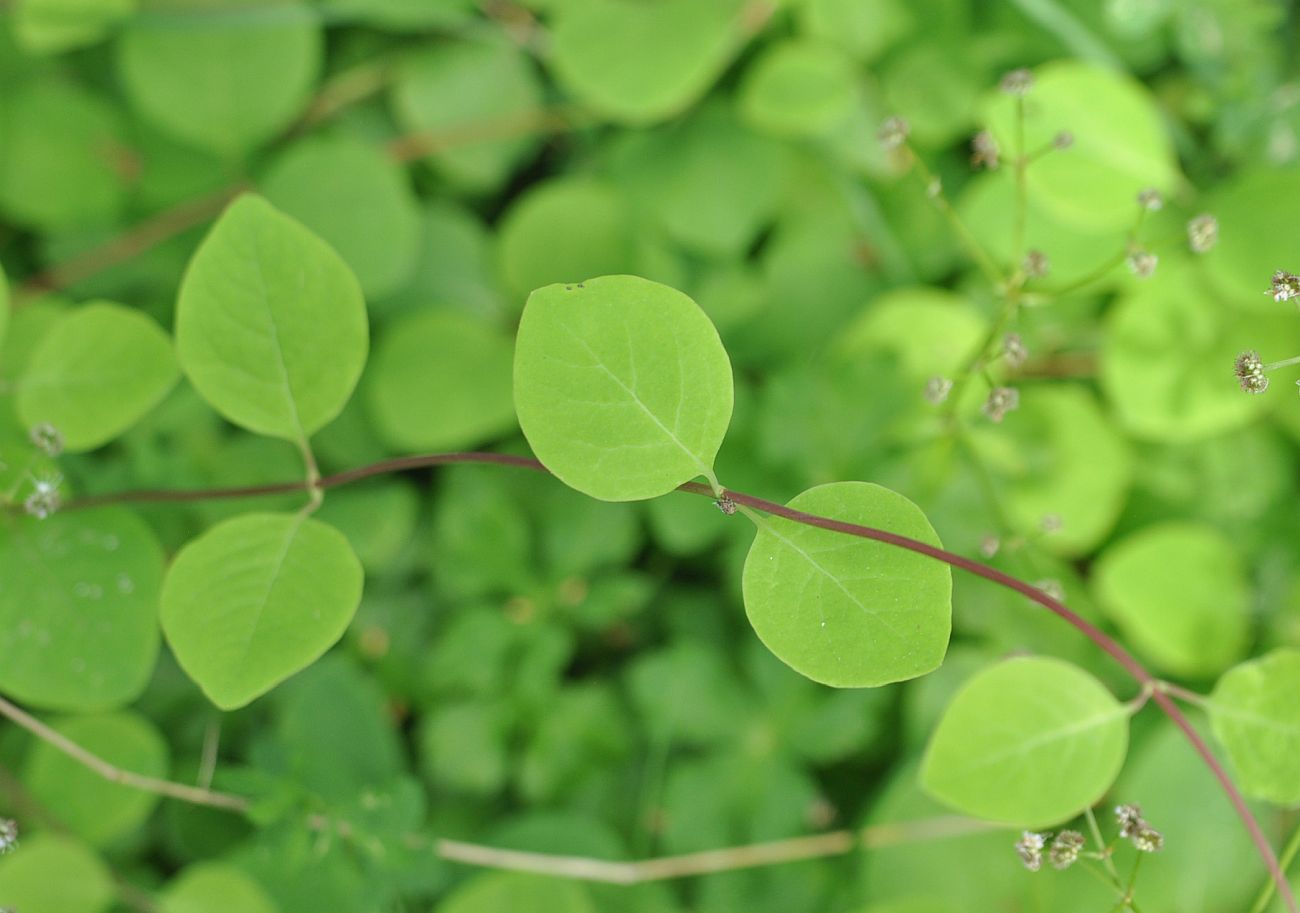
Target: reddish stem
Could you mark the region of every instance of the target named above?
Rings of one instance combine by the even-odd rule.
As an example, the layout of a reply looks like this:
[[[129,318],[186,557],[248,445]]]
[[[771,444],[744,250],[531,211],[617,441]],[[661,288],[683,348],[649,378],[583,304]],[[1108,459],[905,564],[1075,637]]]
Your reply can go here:
[[[1117,641],[1040,589],[990,566],[924,542],[884,530],[841,521],[793,509],[780,504],[740,492],[725,490],[725,497],[756,510],[802,524],[880,542],[922,554],[1015,591],[1043,607],[1080,631],[1124,668],[1144,689],[1150,689],[1152,699],[1182,732],[1211,771],[1236,810],[1286,904],[1289,913],[1298,913],[1292,890],[1265,835],[1238,789],[1216,757],[1171,698],[1156,686],[1156,678]],[[385,473],[459,463],[481,463],[512,466],[547,473],[546,468],[536,459],[497,453],[463,452],[394,458],[321,478],[316,486],[324,490]],[[83,497],[67,505],[72,509],[115,503],[142,502],[171,502],[254,496],[308,491],[306,482],[299,481],[237,488],[177,491],[145,490]],[[711,498],[715,497],[708,485],[690,481],[678,489]]]

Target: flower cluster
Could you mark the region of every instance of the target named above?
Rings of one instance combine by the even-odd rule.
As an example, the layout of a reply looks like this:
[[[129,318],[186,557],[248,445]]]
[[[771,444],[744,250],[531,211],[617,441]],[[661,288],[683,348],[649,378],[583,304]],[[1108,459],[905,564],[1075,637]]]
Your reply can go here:
[[[16,821],[12,819],[0,818],[0,856],[12,850],[17,846],[18,838],[18,829]]]
[[[1149,824],[1142,816],[1140,807],[1134,803],[1115,807],[1116,819],[1120,826],[1120,836],[1131,841],[1138,850],[1149,853],[1158,852],[1163,848],[1164,842],[1163,835]]]
[[[48,477],[39,477],[33,478],[33,489],[23,503],[25,513],[38,519],[44,519],[56,512],[62,503],[59,487],[62,481],[61,476],[56,475]]]
[[[1000,386],[992,389],[986,401],[981,408],[983,413],[992,421],[1000,423],[1008,413],[1018,408],[1019,404],[1019,393],[1017,389],[1010,387]]]
[[[910,125],[906,120],[900,117],[889,117],[883,123],[878,133],[878,139],[883,147],[887,150],[894,150],[903,146],[907,141],[910,131]]]
[[[1273,274],[1270,291],[1275,302],[1282,302],[1294,299],[1300,298],[1300,276],[1283,270],[1278,270]]]
[[[1056,836],[1049,846],[1047,841],[1051,834],[1025,831],[1015,845],[1015,849],[1025,867],[1031,871],[1040,871],[1045,854],[1050,865],[1057,870],[1065,870],[1077,861],[1086,843],[1084,836],[1079,832],[1071,830],[1064,830]]]
[[[1254,394],[1261,394],[1268,388],[1269,382],[1258,352],[1252,350],[1240,354],[1236,359],[1234,366],[1234,372],[1243,391]]]
[[[42,422],[32,427],[29,432],[29,438],[31,442],[40,452],[49,457],[56,457],[63,451],[64,441],[60,431],[48,422]]]

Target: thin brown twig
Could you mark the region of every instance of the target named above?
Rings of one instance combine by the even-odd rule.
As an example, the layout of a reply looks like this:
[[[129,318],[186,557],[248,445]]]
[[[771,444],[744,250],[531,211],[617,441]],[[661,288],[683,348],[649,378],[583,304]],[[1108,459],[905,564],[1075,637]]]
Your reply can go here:
[[[243,814],[247,813],[251,806],[248,798],[173,782],[124,770],[82,747],[4,698],[0,698],[0,714],[110,782],[200,805],[209,806]]]

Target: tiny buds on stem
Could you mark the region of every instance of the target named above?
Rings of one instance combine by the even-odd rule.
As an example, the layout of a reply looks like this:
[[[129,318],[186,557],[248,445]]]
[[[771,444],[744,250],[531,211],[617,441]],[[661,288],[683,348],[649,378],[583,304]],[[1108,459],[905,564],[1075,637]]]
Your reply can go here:
[[[1014,847],[1022,862],[1029,871],[1039,871],[1042,865],[1043,853],[1047,835],[1030,831],[1024,831],[1020,840],[1015,843]]]
[[[1060,131],[1052,138],[1052,145],[1054,149],[1063,151],[1070,148],[1074,145],[1075,139],[1074,134],[1070,131]]]
[[[1061,515],[1054,513],[1044,514],[1040,521],[1040,528],[1044,533],[1049,534],[1057,532],[1061,530],[1063,526],[1063,521]]]
[[[1042,250],[1032,249],[1026,252],[1022,264],[1022,271],[1027,279],[1045,278],[1050,272],[1050,259]]]
[[[999,423],[1003,420],[1006,414],[1018,408],[1019,402],[1019,394],[1017,389],[1009,387],[996,387],[991,390],[987,400],[982,407],[982,413],[992,421]]]
[[[1146,188],[1139,192],[1137,199],[1138,205],[1145,211],[1152,212],[1157,211],[1163,208],[1164,202],[1163,197],[1159,190],[1152,188]]]
[[[47,422],[42,422],[32,427],[29,432],[29,438],[31,442],[40,452],[50,457],[56,457],[63,451],[64,441],[60,432],[51,424]]]
[[[1126,259],[1126,264],[1129,270],[1139,279],[1147,279],[1153,275],[1158,265],[1158,256],[1148,251],[1140,249],[1131,252]]]
[[[0,856],[16,848],[18,840],[18,827],[16,821],[6,818],[0,818]]]
[[[24,511],[29,515],[42,520],[56,512],[62,503],[58,488],[61,483],[61,477],[56,476],[51,478],[34,478],[32,491],[24,501]]]
[[[1300,298],[1300,276],[1279,269],[1273,276],[1269,292],[1277,303]]]
[[[1240,354],[1236,359],[1234,365],[1234,372],[1243,391],[1253,394],[1261,394],[1267,390],[1269,382],[1258,352],[1252,350]]]
[[[1001,545],[1001,541],[997,536],[990,534],[985,534],[980,541],[979,550],[981,555],[987,559],[993,558],[999,552]]]
[[[1031,71],[1024,68],[1018,68],[1007,73],[1000,79],[999,86],[1000,90],[1005,94],[1013,96],[1024,96],[1033,88],[1035,81]]]
[[[1048,578],[1036,581],[1033,585],[1046,595],[1058,602],[1063,602],[1065,598],[1065,593],[1062,584],[1057,580]]]
[[[1194,253],[1201,254],[1208,252],[1218,243],[1218,222],[1214,216],[1207,214],[1201,214],[1190,220],[1187,226],[1188,239],[1190,248]]]
[[[738,507],[737,503],[729,497],[725,496],[714,501],[715,506],[725,515],[730,516],[736,514]]]
[[[995,170],[1000,164],[1000,150],[997,141],[989,131],[985,130],[975,134],[971,142],[972,153],[971,158],[972,167],[977,168],[983,167],[989,170]]]
[[[1164,844],[1163,835],[1149,824],[1142,816],[1140,806],[1133,804],[1116,806],[1115,811],[1116,819],[1120,826],[1120,837],[1131,840],[1138,850],[1149,853],[1161,850]]]
[[[1078,858],[1086,843],[1084,836],[1079,832],[1071,830],[1066,830],[1058,834],[1052,843],[1048,853],[1048,858],[1054,869],[1061,870],[1069,868]]]
[[[930,403],[936,405],[943,403],[947,398],[953,387],[953,380],[940,376],[934,376],[927,380],[923,393],[925,399]]]
[[[901,117],[891,116],[884,121],[878,132],[877,137],[884,149],[888,151],[897,149],[903,146],[906,142],[910,133],[910,127],[907,121]]]
[[[1028,351],[1019,333],[1009,333],[1004,337],[1002,351],[1003,358],[1008,365],[1013,368],[1018,368],[1028,359]]]

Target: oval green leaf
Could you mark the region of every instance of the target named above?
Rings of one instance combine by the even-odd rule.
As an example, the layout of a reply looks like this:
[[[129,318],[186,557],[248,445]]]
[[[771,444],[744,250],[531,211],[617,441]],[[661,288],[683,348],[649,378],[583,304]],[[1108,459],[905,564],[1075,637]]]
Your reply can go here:
[[[518,910],[530,913],[595,913],[595,908],[584,886],[579,883],[536,874],[516,872],[493,872],[480,875],[461,885],[436,907],[436,913],[499,913],[506,910]]]
[[[380,435],[396,449],[408,451],[454,449],[479,445],[512,430],[515,424],[511,390],[511,340],[483,320],[448,309],[433,309],[402,315],[390,323],[380,340],[364,386],[365,399]]]
[[[36,707],[76,711],[107,710],[129,703],[141,694],[152,672],[158,650],[158,600],[163,571],[163,553],[149,528],[132,514],[117,507],[71,514],[56,514],[42,521],[27,517],[0,528],[0,657],[0,691]]]
[[[159,897],[158,913],[273,913],[278,909],[259,884],[238,868],[222,862],[209,862],[191,866],[170,882]]]
[[[317,138],[296,144],[274,163],[260,186],[270,202],[314,232],[339,252],[355,273],[366,295],[376,298],[399,290],[415,270],[420,238],[419,212],[404,169],[376,145],[347,136]]]
[[[341,637],[359,605],[363,581],[362,567],[345,537],[329,525],[301,514],[250,514],[224,522],[188,544],[179,552],[164,581],[161,604],[163,630],[179,664],[217,706],[227,711],[242,707],[316,660]]]
[[[138,311],[112,303],[98,302],[76,310],[55,324],[34,351],[19,384],[17,406],[20,419],[30,427],[46,421],[59,430],[69,451],[92,449],[112,440],[149,412],[169,391],[180,374],[169,337],[153,320]]]
[[[142,825],[158,802],[159,795],[109,781],[44,740],[35,745],[27,758],[22,780],[35,799],[66,829],[94,846],[107,846]],[[144,776],[164,778],[168,775],[169,753],[165,739],[147,719],[136,714],[125,712],[72,718],[53,724],[55,731],[77,745],[118,767]]]
[[[1188,522],[1172,522],[1148,526],[1107,547],[1093,568],[1092,585],[1097,601],[1123,632],[1125,641],[1162,671],[1187,678],[1218,674],[1245,654],[1250,634],[1251,589],[1241,557],[1230,539],[1211,526]]]
[[[156,11],[134,18],[116,43],[116,69],[129,101],[149,122],[178,139],[227,156],[238,155],[267,140],[289,123],[305,103],[321,62],[322,30],[316,12],[296,0],[273,0],[258,4],[240,4],[172,12]]]
[[[705,92],[744,41],[742,0],[660,0],[652,5],[630,0],[587,0],[563,5],[555,20],[552,43],[552,63],[556,74],[583,102],[610,118],[631,123],[647,123],[678,113]]]
[[[1282,648],[1230,669],[1219,680],[1208,703],[1209,717],[1216,737],[1223,745],[1233,764],[1242,790],[1253,796],[1284,805],[1300,803],[1300,703],[1295,699],[1300,690],[1300,649]]]
[[[51,834],[42,834],[22,842],[21,850],[0,858],[0,899],[14,910],[30,913],[99,913],[111,907],[116,891],[111,872],[99,857],[75,839]]]
[[[1068,663],[1053,658],[1027,657],[1007,660],[974,676],[954,697],[929,742],[921,767],[921,784],[932,796],[966,814],[1019,827],[1041,828],[1068,820],[1098,802],[1117,777],[1127,750],[1129,710],[1091,675]]]
[[[746,613],[760,639],[777,657],[808,678],[834,687],[872,687],[913,678],[935,670],[943,661],[951,629],[951,573],[948,566],[931,558],[893,546],[772,517],[764,517],[745,563],[742,584]],[[939,547],[940,539],[919,508],[905,497],[881,486],[862,482],[837,482],[810,488],[789,502],[791,508],[857,524],[881,528]]]
[[[731,367],[716,330],[692,299],[671,288],[634,276],[609,276],[569,285],[551,285],[536,291],[528,298],[519,327],[514,364],[514,399],[520,424],[535,454],[561,481],[595,498],[613,501],[637,500],[659,496],[698,476],[713,479],[712,464],[728,427],[733,401]]]
[[[336,252],[311,232],[257,196],[244,195],[230,205],[197,250],[182,281],[176,315],[176,339],[182,367],[200,394],[229,420],[252,431],[296,441],[303,440],[338,415],[349,398],[365,363],[369,338],[365,306],[357,280]]]

